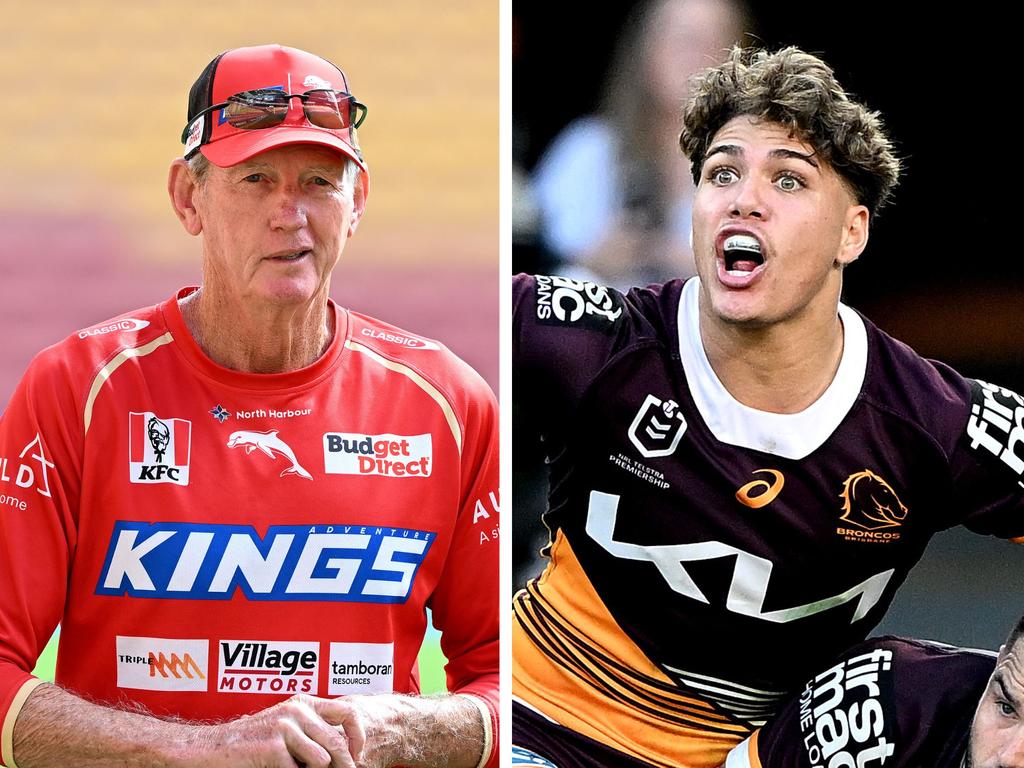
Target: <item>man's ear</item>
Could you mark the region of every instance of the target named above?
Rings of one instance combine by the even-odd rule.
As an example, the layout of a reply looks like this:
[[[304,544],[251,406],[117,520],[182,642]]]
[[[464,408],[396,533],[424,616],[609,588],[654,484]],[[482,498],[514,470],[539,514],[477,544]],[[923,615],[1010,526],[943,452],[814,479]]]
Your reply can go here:
[[[847,210],[843,225],[843,231],[840,243],[840,247],[835,262],[835,266],[841,269],[854,262],[864,250],[868,242],[870,222],[870,214],[867,207],[862,205],[854,205]]]
[[[177,158],[170,165],[167,186],[173,210],[186,231],[193,236],[199,235],[203,228],[200,214],[195,205],[195,199],[199,192],[199,187],[192,171],[187,162],[182,158]]]
[[[365,172],[360,171],[353,185],[353,210],[347,236],[350,237],[354,234],[357,228],[365,209],[368,179]]]

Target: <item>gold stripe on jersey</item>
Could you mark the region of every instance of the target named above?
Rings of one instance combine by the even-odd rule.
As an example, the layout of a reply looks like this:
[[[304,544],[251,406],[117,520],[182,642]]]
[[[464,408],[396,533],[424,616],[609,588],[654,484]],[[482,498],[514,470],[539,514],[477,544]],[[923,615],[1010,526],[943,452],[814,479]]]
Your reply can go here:
[[[389,359],[360,343],[350,339],[345,342],[346,348],[366,355],[387,369],[404,375],[419,387],[438,404],[451,430],[460,454],[462,453],[462,433],[460,424],[451,405],[442,393],[437,388],[411,367]]]
[[[105,365],[97,374],[89,391],[84,410],[84,428],[86,435],[90,427],[94,403],[103,385],[117,368],[130,359],[146,356],[162,346],[173,342],[173,335],[169,332],[140,347],[124,349]]]
[[[618,626],[591,585],[562,531],[558,531],[551,549],[551,561],[543,575],[515,596],[513,631],[513,694],[554,721],[622,752],[655,765],[706,768],[722,765],[729,750],[749,734],[752,729],[702,697],[683,690],[655,665]]]
[[[37,678],[30,678],[17,691],[8,710],[6,717],[0,730],[0,757],[8,768],[17,768],[13,753],[13,732],[15,723],[28,697],[39,686],[45,682]]]

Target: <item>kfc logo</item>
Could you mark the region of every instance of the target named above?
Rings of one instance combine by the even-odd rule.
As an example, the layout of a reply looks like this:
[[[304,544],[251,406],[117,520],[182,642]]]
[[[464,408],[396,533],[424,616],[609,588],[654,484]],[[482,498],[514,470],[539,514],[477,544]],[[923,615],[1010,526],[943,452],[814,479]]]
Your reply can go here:
[[[162,419],[151,412],[137,413],[131,411],[129,421],[130,482],[143,484],[166,483],[188,486],[189,477],[191,421],[182,419]]]

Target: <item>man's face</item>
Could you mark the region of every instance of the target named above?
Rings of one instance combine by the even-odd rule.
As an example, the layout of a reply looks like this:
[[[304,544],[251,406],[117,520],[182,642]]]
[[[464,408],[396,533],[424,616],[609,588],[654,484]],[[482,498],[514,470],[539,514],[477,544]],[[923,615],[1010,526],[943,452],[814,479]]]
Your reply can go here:
[[[271,149],[235,166],[224,168],[211,165],[206,180],[194,198],[204,237],[204,282],[239,301],[286,305],[302,304],[327,293],[331,271],[339,260],[347,238],[354,232],[362,207],[350,183],[344,181],[345,159],[338,153],[323,147],[296,145]]]
[[[995,669],[976,711],[972,725],[966,764],[968,768],[1024,768],[1024,640],[1018,639],[1012,648],[1001,653]]]
[[[693,238],[695,261],[702,285],[702,305],[721,320],[753,326],[765,326],[791,319],[814,307],[834,310],[841,286],[841,266],[854,261],[867,242],[868,209],[857,204],[839,176],[811,147],[790,135],[788,129],[774,123],[756,122],[745,116],[731,119],[714,137],[705,160],[694,203]]]

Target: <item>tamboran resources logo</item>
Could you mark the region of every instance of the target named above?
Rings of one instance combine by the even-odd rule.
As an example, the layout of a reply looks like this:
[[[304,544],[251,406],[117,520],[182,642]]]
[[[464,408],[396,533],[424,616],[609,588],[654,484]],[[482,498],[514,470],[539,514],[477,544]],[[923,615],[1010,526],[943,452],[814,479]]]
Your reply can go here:
[[[334,696],[361,693],[390,693],[393,689],[393,676],[394,648],[393,643],[332,643],[330,645],[330,660],[328,686],[328,696]]]

